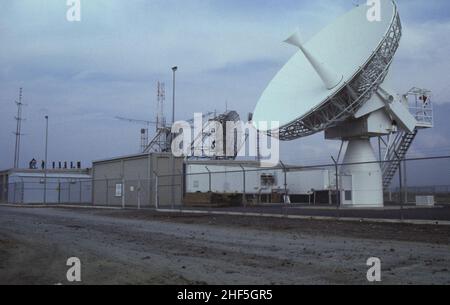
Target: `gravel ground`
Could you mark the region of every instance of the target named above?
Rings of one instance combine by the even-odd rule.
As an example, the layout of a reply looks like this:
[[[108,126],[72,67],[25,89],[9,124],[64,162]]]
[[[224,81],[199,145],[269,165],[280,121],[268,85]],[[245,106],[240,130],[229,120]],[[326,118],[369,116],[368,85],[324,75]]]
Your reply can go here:
[[[130,211],[21,208],[0,207],[0,284],[66,284],[66,260],[70,257],[80,257],[82,264],[82,284],[320,284],[366,284],[366,260],[370,257],[379,257],[382,262],[382,284],[450,284],[450,227],[355,223],[330,221],[306,221],[279,219],[216,216],[159,214],[149,211]]]

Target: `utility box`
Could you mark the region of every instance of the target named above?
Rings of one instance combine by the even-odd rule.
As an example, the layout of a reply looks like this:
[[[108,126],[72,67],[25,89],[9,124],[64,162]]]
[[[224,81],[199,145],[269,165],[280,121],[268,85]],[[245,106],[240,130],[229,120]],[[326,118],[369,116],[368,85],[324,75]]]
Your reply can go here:
[[[419,206],[434,206],[435,204],[435,197],[433,196],[416,196],[416,205]]]

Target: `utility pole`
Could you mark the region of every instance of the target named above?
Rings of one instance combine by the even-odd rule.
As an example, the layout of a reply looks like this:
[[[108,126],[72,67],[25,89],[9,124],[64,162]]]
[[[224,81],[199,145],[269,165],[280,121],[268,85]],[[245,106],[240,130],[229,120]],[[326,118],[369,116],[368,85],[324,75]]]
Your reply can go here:
[[[173,76],[173,87],[172,104],[172,124],[176,123],[175,122],[175,92],[176,86],[176,72],[178,69],[177,65],[176,67],[175,65],[173,68],[172,66]]]
[[[175,101],[176,77],[175,79],[177,69],[179,67],[176,66],[172,67],[173,75],[173,84],[172,105],[172,126],[174,125],[175,121]],[[175,191],[175,158],[172,152],[172,178],[171,185],[172,183],[171,201],[172,209],[174,209],[175,201],[174,203],[175,197],[174,199]],[[172,143],[174,139],[174,135],[172,132],[170,147],[172,146]]]
[[[19,168],[20,164],[20,145],[22,133],[21,131],[23,118],[22,117],[22,109],[23,105],[22,98],[23,88],[20,88],[19,95],[19,100],[15,102],[17,106],[17,116],[15,117],[16,123],[16,132],[14,133],[16,137],[15,144],[14,166],[14,168]]]
[[[47,176],[48,168],[47,164],[48,162],[48,119],[49,119],[48,115],[45,116],[46,124],[45,143],[45,151],[44,178],[44,205],[46,205],[47,201]]]

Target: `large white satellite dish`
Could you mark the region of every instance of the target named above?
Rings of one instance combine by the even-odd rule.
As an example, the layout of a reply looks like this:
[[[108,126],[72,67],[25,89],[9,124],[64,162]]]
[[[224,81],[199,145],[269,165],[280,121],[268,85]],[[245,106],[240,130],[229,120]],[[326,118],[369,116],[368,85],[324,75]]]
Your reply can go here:
[[[360,5],[352,10],[321,31],[307,42],[303,42],[298,31],[284,41],[300,49],[278,73],[262,94],[253,115],[254,125],[262,132],[272,132],[259,127],[258,122],[278,121],[280,128],[277,132],[281,140],[292,140],[324,131],[327,139],[337,139],[349,141],[344,163],[377,162],[369,137],[388,135],[400,129],[412,134],[418,127],[417,120],[409,111],[404,102],[387,85],[388,71],[401,40],[402,28],[397,6],[393,0],[380,0],[380,21],[368,20],[369,5]],[[374,163],[350,165],[341,168],[341,176],[350,177],[344,184],[351,184],[347,188],[352,190],[351,197],[347,192],[343,202],[353,206],[374,207],[383,206],[383,174],[379,165]]]
[[[388,70],[395,52],[398,48],[401,35],[401,25],[396,6],[391,0],[383,0],[381,7],[381,21],[369,22],[367,18],[368,6],[362,5],[354,9],[321,31],[314,37],[304,44],[304,49],[314,56],[319,62],[324,63],[344,79],[334,88],[328,89],[315,69],[301,50],[294,55],[275,77],[263,93],[253,114],[254,122],[275,120],[280,122],[280,139],[289,140],[319,132],[330,126],[335,125],[353,115],[363,103],[369,99],[372,93],[382,82]]]

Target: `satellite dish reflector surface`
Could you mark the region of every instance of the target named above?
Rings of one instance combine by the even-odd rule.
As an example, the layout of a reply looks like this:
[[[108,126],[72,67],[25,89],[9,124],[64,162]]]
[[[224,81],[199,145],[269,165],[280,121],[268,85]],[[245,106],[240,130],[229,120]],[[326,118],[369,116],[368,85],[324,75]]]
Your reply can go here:
[[[313,134],[322,131],[327,128],[335,126],[353,116],[363,104],[369,100],[373,93],[383,81],[387,73],[393,57],[398,47],[401,36],[401,24],[395,3],[390,0],[381,0],[381,21],[370,22],[366,16],[370,6],[364,5],[355,8],[324,29],[306,43],[302,43],[298,34],[294,34],[286,42],[301,48],[278,73],[262,94],[253,115],[253,121],[256,126],[262,121],[267,122],[276,121],[280,122],[280,140],[291,140]],[[271,131],[259,128],[264,132]]]
[[[320,61],[305,47],[301,41],[299,29],[293,35],[288,38],[285,42],[294,46],[298,47],[304,55],[305,57],[310,63],[316,72],[322,80],[326,88],[330,90],[336,87],[342,80],[343,76],[339,74],[328,66],[326,63]]]

